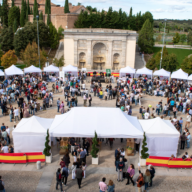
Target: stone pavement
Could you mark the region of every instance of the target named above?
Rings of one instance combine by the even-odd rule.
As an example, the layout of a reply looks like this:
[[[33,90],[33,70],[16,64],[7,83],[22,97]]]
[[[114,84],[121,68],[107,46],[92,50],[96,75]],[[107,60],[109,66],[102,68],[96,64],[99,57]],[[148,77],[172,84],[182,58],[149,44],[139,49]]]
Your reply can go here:
[[[59,164],[61,157],[59,154],[59,149],[55,146],[52,147],[53,159],[53,164],[46,164],[42,163],[42,169],[38,170],[36,168],[36,163],[31,163],[27,165],[19,164],[14,165],[12,164],[0,164],[0,175],[2,175],[6,187],[6,191],[31,191],[42,192],[55,191],[55,181],[56,183],[55,174],[58,167],[59,169]],[[91,165],[91,155],[87,159],[87,165],[88,165],[85,179],[83,179],[82,189],[78,190],[76,181],[72,181],[70,173],[67,186],[65,190],[71,192],[79,191],[86,192],[90,191],[94,192],[98,191],[98,183],[104,175],[106,177],[108,182],[111,178],[115,183],[116,187],[116,191],[128,191],[133,192],[137,191],[137,188],[132,186],[125,186],[125,181],[121,183],[117,183],[117,177],[114,164],[114,149],[120,147],[125,147],[125,143],[120,143],[120,139],[115,139],[113,150],[110,150],[108,145],[103,144],[102,149],[99,153],[100,161],[99,166]],[[156,168],[156,176],[154,180],[154,187],[150,188],[149,187],[149,191],[164,191],[168,189],[170,191],[190,191],[190,181],[192,178],[192,173],[191,169],[178,169]],[[61,97],[61,101],[64,101],[63,93],[59,92],[61,93],[54,94],[54,98],[53,107],[46,110],[37,112],[37,116],[48,118],[54,118],[55,115],[58,115],[56,105],[57,98]],[[166,98],[153,96],[143,95],[141,104],[146,108],[150,104],[154,109],[158,101],[162,100],[164,105],[166,101]],[[96,96],[95,98],[92,93],[93,98],[92,105],[94,107],[116,107],[116,101],[114,100],[100,101]],[[134,178],[136,181],[138,174],[138,153],[132,157],[128,157],[129,163],[133,163],[136,168],[136,174]],[[13,122],[9,122],[9,116],[4,117],[0,116],[1,123],[3,122],[7,125],[11,127],[16,123]],[[133,116],[139,116],[139,106],[133,105]],[[190,154],[192,154],[192,148],[180,151],[178,154],[180,158],[186,150]],[[78,107],[83,107],[83,100],[80,96],[78,99]],[[185,121],[186,114],[185,116],[179,112],[178,117],[183,117]],[[91,84],[87,83],[86,85],[89,89],[90,85]],[[70,166],[72,165],[73,159],[71,156],[71,162]],[[102,84],[104,88],[107,84]],[[68,107],[65,106],[66,111]],[[14,106],[18,106],[15,103]],[[49,86],[51,87],[51,83]]]

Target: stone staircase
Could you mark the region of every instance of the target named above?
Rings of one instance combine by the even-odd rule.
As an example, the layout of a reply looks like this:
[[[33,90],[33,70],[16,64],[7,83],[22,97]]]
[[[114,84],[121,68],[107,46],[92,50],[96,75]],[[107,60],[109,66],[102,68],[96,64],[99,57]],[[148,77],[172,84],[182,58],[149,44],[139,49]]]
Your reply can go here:
[[[135,62],[135,69],[139,69],[144,67],[144,60],[143,62],[142,57],[139,53],[139,49],[138,45],[136,45],[136,49]]]

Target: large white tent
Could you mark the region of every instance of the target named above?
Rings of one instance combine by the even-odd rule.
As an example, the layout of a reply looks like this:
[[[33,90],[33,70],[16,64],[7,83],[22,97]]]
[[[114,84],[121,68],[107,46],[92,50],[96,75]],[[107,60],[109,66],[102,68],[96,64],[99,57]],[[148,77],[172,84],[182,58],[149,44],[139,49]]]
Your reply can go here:
[[[14,149],[15,152],[43,152],[43,151],[45,147],[45,140],[47,133],[47,129],[49,129],[53,120],[54,119],[40,118],[42,117],[33,116],[29,118],[23,118],[19,123],[12,133],[13,137]]]
[[[59,72],[59,68],[53,65],[49,65],[48,67],[44,67],[44,71],[47,72]]]
[[[128,66],[124,68],[121,68],[120,71],[120,77],[126,76],[126,74],[129,74],[133,77],[135,73],[135,69],[132,68]]]
[[[170,72],[163,69],[163,68],[159,70],[158,70],[153,73],[153,76],[157,76],[161,77],[162,76],[163,77],[170,78]]]
[[[33,65],[29,66],[31,67],[24,68],[24,73],[41,73],[42,72],[40,68],[36,67]]]
[[[71,65],[69,65],[67,66],[62,68],[62,71],[64,71],[64,73],[70,73],[76,77],[78,76],[78,68]]]
[[[181,69],[180,69],[176,71],[171,74],[171,79],[180,79],[187,80],[188,78],[188,74],[186,73]]]
[[[4,76],[4,72],[0,69],[0,76]]]
[[[141,126],[139,122],[136,117],[129,116],[119,109],[117,108],[99,108],[93,107],[89,108],[77,107],[79,108],[74,108],[70,111],[65,114],[61,115],[56,115],[54,120],[49,130],[52,137],[94,137],[94,132],[96,131],[99,138],[143,138],[143,131]]]
[[[10,66],[9,68],[5,69],[5,74],[6,76],[19,75],[23,75],[23,71],[19,68],[14,65]]]
[[[177,152],[178,145],[180,134],[169,120],[164,120],[158,117],[154,119],[144,120],[139,120],[144,132],[146,133],[148,152],[150,156],[157,156],[170,157],[172,154],[176,156]]]
[[[142,68],[137,70],[136,73],[136,77],[139,77],[141,75],[146,75],[151,78],[152,78],[152,70],[149,69],[145,67]]]

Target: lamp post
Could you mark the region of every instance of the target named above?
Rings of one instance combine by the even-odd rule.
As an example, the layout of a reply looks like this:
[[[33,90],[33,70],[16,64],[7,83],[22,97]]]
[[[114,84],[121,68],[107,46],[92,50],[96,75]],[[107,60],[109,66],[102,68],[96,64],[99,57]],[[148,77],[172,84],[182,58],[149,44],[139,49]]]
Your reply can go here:
[[[160,63],[160,68],[161,70],[162,59],[163,55],[163,51],[164,43],[165,35],[166,23],[167,19],[163,20],[165,21],[164,30],[163,40],[162,49]]]
[[[38,44],[38,48],[39,62],[39,69],[40,67],[40,55],[39,42],[39,35],[38,22],[39,17],[40,16],[36,15],[37,25],[37,34]]]

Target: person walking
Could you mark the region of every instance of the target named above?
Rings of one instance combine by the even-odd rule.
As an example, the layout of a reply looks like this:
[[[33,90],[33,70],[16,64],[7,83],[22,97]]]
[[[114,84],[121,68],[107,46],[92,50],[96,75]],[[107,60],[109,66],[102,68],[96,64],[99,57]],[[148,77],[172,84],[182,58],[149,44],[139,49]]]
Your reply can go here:
[[[65,187],[67,183],[68,174],[68,170],[69,171],[67,167],[64,166],[62,169],[62,182],[64,185]]]
[[[151,176],[150,186],[148,187],[152,187],[152,181],[155,175],[155,170],[153,166],[151,165],[149,170],[151,175]]]
[[[63,160],[65,163],[65,167],[67,167],[67,169],[70,163],[70,159],[69,154],[67,151],[63,158]]]
[[[88,97],[89,103],[89,107],[91,107],[92,98],[90,93],[89,95],[89,99]]]
[[[123,181],[123,170],[125,166],[124,161],[123,163],[123,158],[120,158],[120,160],[117,165],[118,175],[118,180],[117,178],[118,183],[119,181]]]
[[[186,118],[186,121],[185,128],[189,128],[190,126],[191,118],[191,114],[190,116],[189,112]]]
[[[147,169],[144,175],[144,183],[145,187],[144,185],[145,189],[144,192],[146,192],[146,190],[148,187],[151,180],[151,175],[149,169]],[[140,168],[139,166],[139,173],[141,173]]]
[[[142,192],[142,187],[144,184],[144,178],[142,173],[140,173],[136,183],[137,183],[138,192]]]
[[[107,190],[107,186],[105,182],[106,180],[105,176],[104,178],[103,176],[102,181],[99,182],[99,186],[100,192],[105,192]]]
[[[17,118],[19,122],[19,111],[15,106],[14,114],[15,120],[15,124],[16,122],[16,118]]]
[[[60,185],[60,188],[61,192],[63,192],[63,190],[61,181],[62,175],[61,174],[61,170],[59,167],[56,173],[56,190],[58,190],[58,185]]]
[[[109,180],[107,192],[115,192],[114,187],[115,189],[115,186],[112,180]]]
[[[83,97],[84,103],[84,107],[87,107],[87,98],[85,93]]]
[[[135,165],[131,164],[128,169],[127,172],[127,181],[126,185],[129,185],[129,181],[130,179],[134,187],[135,184],[133,180],[133,176],[135,175],[135,171],[134,166]]]
[[[190,142],[191,136],[189,132],[187,134],[187,148],[190,148]]]
[[[60,98],[58,98],[57,103],[57,110],[58,108],[57,112],[59,112],[60,106]]]
[[[78,166],[80,167],[76,169],[76,174],[77,182],[80,190],[81,186],[82,179],[84,176],[84,172],[83,174],[82,166]]]

